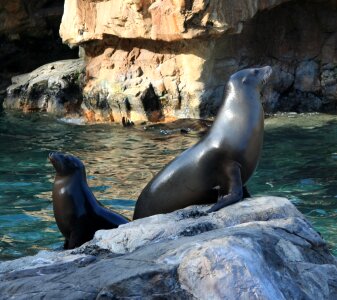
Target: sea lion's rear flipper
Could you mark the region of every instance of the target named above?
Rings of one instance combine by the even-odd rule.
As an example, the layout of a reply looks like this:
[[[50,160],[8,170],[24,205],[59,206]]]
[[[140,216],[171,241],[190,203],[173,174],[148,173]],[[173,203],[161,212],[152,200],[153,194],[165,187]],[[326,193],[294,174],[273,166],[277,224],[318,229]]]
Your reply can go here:
[[[225,195],[225,188],[226,184],[224,182],[223,187],[220,183],[219,195],[218,198],[217,203],[210,208],[207,212],[213,212],[217,211],[222,208],[242,200],[243,196],[243,189],[241,177],[240,164],[234,161],[230,162],[226,162],[224,169],[225,169],[225,174],[224,179],[226,180],[229,187],[229,191],[227,195]]]

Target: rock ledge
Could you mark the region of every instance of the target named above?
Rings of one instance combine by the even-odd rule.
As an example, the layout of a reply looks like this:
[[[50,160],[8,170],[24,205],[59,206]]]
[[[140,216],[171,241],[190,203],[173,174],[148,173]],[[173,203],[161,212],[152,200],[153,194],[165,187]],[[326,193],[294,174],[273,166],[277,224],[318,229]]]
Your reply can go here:
[[[59,252],[42,251],[35,256],[0,263],[0,287],[3,299],[45,298],[88,299],[150,299],[155,298],[178,299],[337,299],[337,260],[329,253],[326,243],[305,219],[301,213],[285,198],[271,197],[259,197],[245,200],[215,213],[206,214],[207,206],[193,206],[168,214],[154,216],[129,223],[114,230],[103,230],[96,233],[94,239],[76,250]]]

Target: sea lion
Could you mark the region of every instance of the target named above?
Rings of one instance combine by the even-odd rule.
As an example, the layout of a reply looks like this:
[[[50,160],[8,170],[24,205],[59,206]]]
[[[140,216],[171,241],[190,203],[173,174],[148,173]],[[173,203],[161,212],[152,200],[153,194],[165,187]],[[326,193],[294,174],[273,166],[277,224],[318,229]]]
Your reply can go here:
[[[243,199],[244,195],[248,195],[248,191],[244,186],[255,170],[262,150],[264,126],[264,114],[260,99],[261,89],[272,73],[272,68],[267,66],[262,68],[252,68],[239,71],[231,76],[228,83],[226,96],[212,127],[202,140],[192,147],[188,149],[168,164],[145,186],[136,203],[133,219],[137,219],[161,213],[166,213],[192,205],[216,203],[208,211],[213,212]]]
[[[56,171],[52,194],[54,215],[59,229],[65,238],[64,249],[72,249],[80,246],[84,243],[92,239],[96,231],[102,229],[109,229],[116,228],[122,224],[129,223],[125,217],[104,207],[98,202],[87,184],[85,169],[84,164],[77,157],[55,152],[49,153],[49,159]]]

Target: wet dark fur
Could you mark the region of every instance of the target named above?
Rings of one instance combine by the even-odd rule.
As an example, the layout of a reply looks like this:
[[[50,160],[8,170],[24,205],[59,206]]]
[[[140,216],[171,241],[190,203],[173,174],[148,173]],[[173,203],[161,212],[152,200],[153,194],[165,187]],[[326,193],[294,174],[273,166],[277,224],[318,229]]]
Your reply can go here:
[[[109,229],[116,228],[120,225],[129,222],[126,218],[119,214],[103,207],[96,199],[89,187],[86,180],[85,168],[82,162],[77,158],[71,155],[66,155],[54,152],[48,156],[55,169],[56,173],[52,194],[54,214],[58,227],[65,238],[64,249],[72,249],[80,246],[84,243],[92,239],[96,231],[102,229]]]

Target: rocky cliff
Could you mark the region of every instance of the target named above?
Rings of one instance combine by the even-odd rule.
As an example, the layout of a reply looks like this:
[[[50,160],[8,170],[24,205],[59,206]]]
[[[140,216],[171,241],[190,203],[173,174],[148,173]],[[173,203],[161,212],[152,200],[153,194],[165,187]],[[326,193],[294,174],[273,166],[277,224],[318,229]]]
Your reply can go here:
[[[113,230],[98,231],[93,240],[75,250],[59,252],[40,252],[38,255],[0,263],[0,281],[1,299],[198,299],[337,299],[337,261],[329,252],[325,243],[301,214],[287,199],[274,197],[260,197],[242,201],[212,214],[205,213],[207,206],[193,206],[168,214],[137,220]]]
[[[225,84],[230,74],[239,69],[251,66],[269,64],[275,69],[274,79],[266,90],[264,95],[266,112],[274,112],[279,110],[292,111],[314,111],[335,110],[337,100],[337,1],[264,1],[252,0],[230,1],[221,0],[215,1],[156,0],[80,1],[66,0],[60,31],[63,41],[71,45],[83,45],[87,63],[86,71],[87,79],[84,91],[85,108],[93,119],[119,120],[124,116],[136,120],[163,120],[168,117],[205,117],[215,113],[222,99]]]
[[[112,121],[119,122],[124,118],[133,121],[161,121],[184,117],[206,117],[214,115],[222,100],[227,78],[236,70],[251,66],[272,65],[275,76],[263,93],[265,112],[288,111],[302,112],[309,111],[336,111],[337,95],[337,0],[242,0],[238,1],[180,0],[66,0],[60,30],[63,42],[69,45],[82,47],[86,65],[83,95],[82,113],[88,121]],[[7,101],[16,101],[12,96]]]

